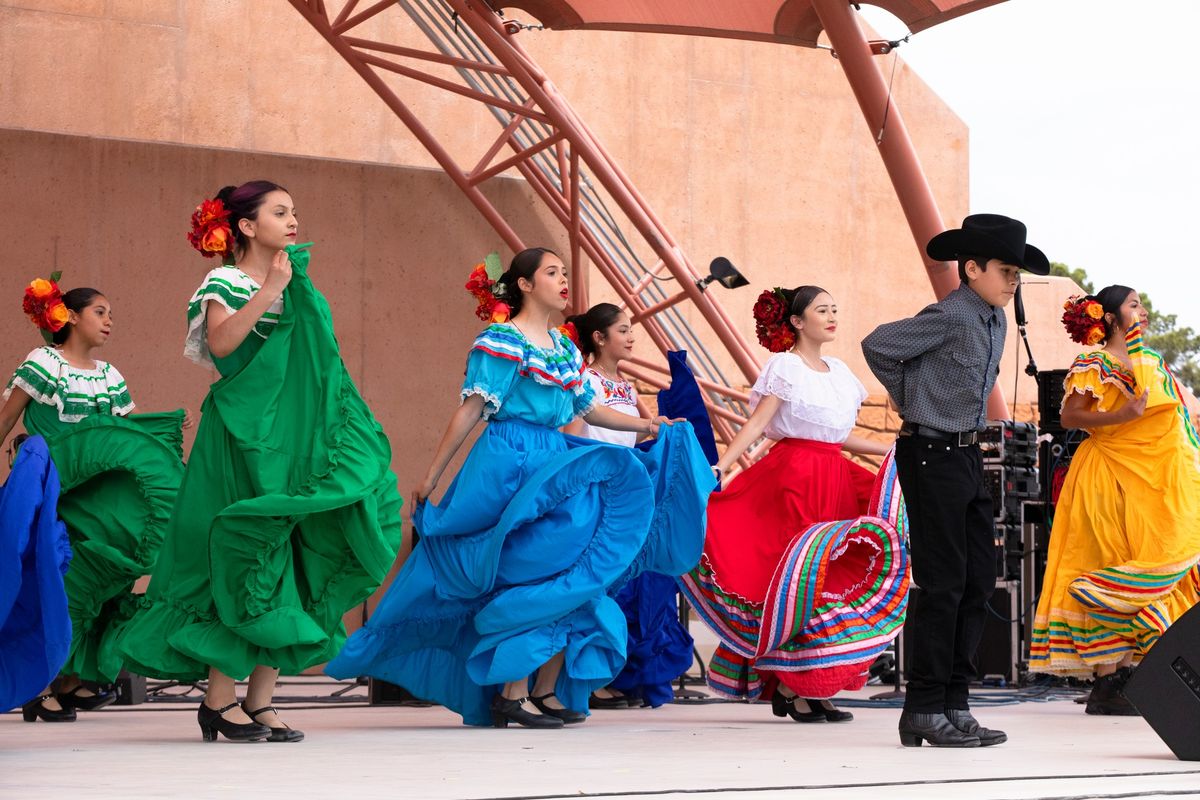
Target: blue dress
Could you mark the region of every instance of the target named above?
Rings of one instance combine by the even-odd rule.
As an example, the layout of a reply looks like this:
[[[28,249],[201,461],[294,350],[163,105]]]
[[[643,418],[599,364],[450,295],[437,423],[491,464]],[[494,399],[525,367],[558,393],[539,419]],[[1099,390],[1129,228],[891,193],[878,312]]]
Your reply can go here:
[[[401,685],[418,696],[459,712],[466,724],[488,725],[491,699],[503,684],[528,677],[560,650],[566,658],[555,692],[565,707],[586,712],[591,691],[609,684],[625,662],[627,634],[624,615],[613,598],[629,580],[648,570],[677,576],[696,563],[702,550],[706,499],[715,481],[689,425],[664,426],[654,447],[646,452],[564,435],[556,429],[592,408],[595,393],[582,377],[582,357],[569,339],[552,330],[552,349],[537,348],[511,325],[496,324],[479,334],[469,354],[462,396],[483,396],[486,426],[439,505],[423,504],[413,513],[420,540],[366,626],[355,633],[325,671],[338,678],[369,675]]]
[[[64,578],[72,554],[66,527],[56,514],[60,483],[44,439],[37,435],[23,442],[7,481],[0,489],[0,713],[36,697],[60,671],[70,652],[72,635]]]

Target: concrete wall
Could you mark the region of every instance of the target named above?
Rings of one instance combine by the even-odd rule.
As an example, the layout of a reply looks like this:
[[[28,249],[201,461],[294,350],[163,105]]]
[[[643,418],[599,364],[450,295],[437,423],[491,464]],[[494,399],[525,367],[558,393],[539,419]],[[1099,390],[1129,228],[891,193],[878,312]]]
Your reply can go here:
[[[117,330],[104,355],[124,371],[142,410],[199,405],[211,376],[180,358],[185,303],[209,265],[184,242],[190,210],[223,184],[267,176],[291,188],[301,213],[302,238],[315,240],[312,276],[331,302],[347,365],[392,439],[395,468],[405,495],[424,470],[454,404],[466,347],[478,328],[462,285],[470,266],[499,241],[401,123],[285,0],[0,0],[0,240],[6,243],[0,290],[10,312],[0,316],[0,359],[12,366],[40,340],[17,309],[22,286],[32,277],[63,268],[65,286],[93,285],[105,291],[116,306]],[[836,62],[827,52],[706,38],[546,31],[521,34],[525,45],[623,166],[698,265],[725,254],[746,273],[754,285],[734,292],[712,289],[752,340],[751,305],[761,288],[818,281],[832,292],[843,310],[841,337],[832,347],[877,392],[856,344],[876,323],[913,313],[932,299],[920,259],[866,126]],[[955,224],[968,209],[968,136],[964,124],[901,62],[895,76],[895,105],[903,112],[947,221]],[[478,106],[427,86],[396,77],[395,89],[463,165],[473,165],[499,131],[494,120]],[[1062,282],[1029,286],[1037,359],[1043,367],[1063,365],[1073,350],[1057,328],[1058,305],[1071,288]],[[565,245],[522,182],[502,176],[486,188],[527,243]],[[418,48],[428,44],[407,18],[390,9],[357,32]],[[1011,400],[1017,345],[1013,338],[1002,376]],[[1019,385],[1018,402],[1035,399],[1031,383]],[[602,300],[606,289],[592,276],[592,297]],[[868,428],[887,428],[872,416]]]

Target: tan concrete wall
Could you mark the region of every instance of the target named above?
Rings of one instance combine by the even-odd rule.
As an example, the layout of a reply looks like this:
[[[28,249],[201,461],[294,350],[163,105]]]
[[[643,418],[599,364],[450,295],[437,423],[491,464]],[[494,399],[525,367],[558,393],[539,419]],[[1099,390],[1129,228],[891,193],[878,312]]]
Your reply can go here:
[[[697,265],[726,254],[750,276],[754,286],[732,294],[713,289],[746,333],[753,332],[749,310],[760,288],[820,281],[840,300],[845,318],[842,341],[833,349],[870,383],[855,344],[879,319],[911,313],[930,299],[920,260],[881,162],[837,62],[825,51],[705,38],[621,33],[531,31],[520,35],[524,44],[630,175]],[[287,2],[152,0],[0,0],[0,127],[17,128],[431,167],[433,161],[360,79]],[[946,218],[957,221],[967,209],[968,132],[960,120],[902,62],[895,76],[896,105],[905,115]],[[498,131],[495,122],[479,105],[397,76],[391,84],[461,163],[472,166]],[[429,46],[416,27],[394,8],[367,22],[355,33],[415,47]],[[649,249],[638,241],[639,254],[653,263]],[[435,73],[454,78],[449,69],[434,67]]]

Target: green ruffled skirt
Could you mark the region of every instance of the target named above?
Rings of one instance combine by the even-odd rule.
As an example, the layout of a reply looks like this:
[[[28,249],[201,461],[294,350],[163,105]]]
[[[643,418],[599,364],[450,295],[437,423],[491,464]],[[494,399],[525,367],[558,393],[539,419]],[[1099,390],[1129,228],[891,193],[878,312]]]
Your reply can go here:
[[[251,334],[241,348],[217,366],[226,375],[213,386],[202,407],[203,415],[167,532],[166,543],[137,614],[120,639],[120,647],[134,671],[153,677],[190,681],[206,677],[209,666],[242,680],[259,664],[279,668],[283,674],[295,674],[335,656],[345,639],[342,614],[365,599],[385,580],[401,540],[400,504],[388,440],[353,384],[340,358],[327,304],[306,278],[307,252],[292,253],[293,270],[280,323],[265,341]]]
[[[152,570],[160,552],[169,516],[182,475],[182,411],[121,417],[93,416],[62,429],[47,439],[62,484],[57,513],[66,523],[74,556],[64,580],[72,626],[71,654],[60,672],[103,683],[114,682],[124,662],[116,646],[119,634],[134,613],[137,597],[131,594],[134,583]]]

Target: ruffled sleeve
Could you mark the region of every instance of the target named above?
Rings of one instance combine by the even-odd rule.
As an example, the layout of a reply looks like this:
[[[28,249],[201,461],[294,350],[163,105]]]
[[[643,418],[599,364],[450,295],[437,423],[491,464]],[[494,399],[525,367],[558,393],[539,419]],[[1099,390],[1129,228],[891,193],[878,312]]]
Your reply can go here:
[[[484,399],[483,419],[488,420],[499,411],[517,379],[519,369],[524,353],[519,341],[502,335],[503,331],[495,331],[500,325],[492,325],[478,335],[468,355],[465,379],[460,393],[463,400],[472,395],[478,395]]]
[[[13,389],[17,388],[29,395],[37,403],[56,406],[60,421],[73,423],[94,415],[124,416],[135,408],[124,378],[116,368],[107,362],[97,361],[95,370],[74,369],[53,347],[45,346],[30,352],[11,378],[3,395],[5,401],[9,398]]]
[[[200,365],[210,367],[214,364],[206,340],[206,310],[209,302],[217,302],[231,313],[237,313],[260,288],[243,272],[233,267],[223,266],[210,271],[189,301],[187,313],[187,332],[183,356]],[[253,333],[265,339],[279,321],[283,308],[282,294],[260,318],[253,329]]]
[[[852,392],[857,395],[857,401],[860,406],[868,398],[869,394],[865,386],[845,363],[839,359],[831,357],[825,357],[831,368],[837,371],[845,385],[851,388]]]
[[[1135,398],[1136,383],[1133,375],[1122,365],[1112,359],[1101,351],[1094,351],[1077,356],[1068,371],[1064,384],[1064,392],[1063,405],[1073,394],[1081,394],[1090,396],[1096,400],[1096,410],[1104,412],[1112,410],[1124,400]]]
[[[596,387],[590,379],[586,379],[581,381],[577,388],[574,389],[573,400],[574,409],[577,417],[586,416],[596,406],[599,396]]]
[[[769,395],[777,397],[787,403],[801,399],[803,383],[802,368],[798,359],[786,353],[778,353],[770,358],[751,390],[751,406],[756,407],[763,397]]]

